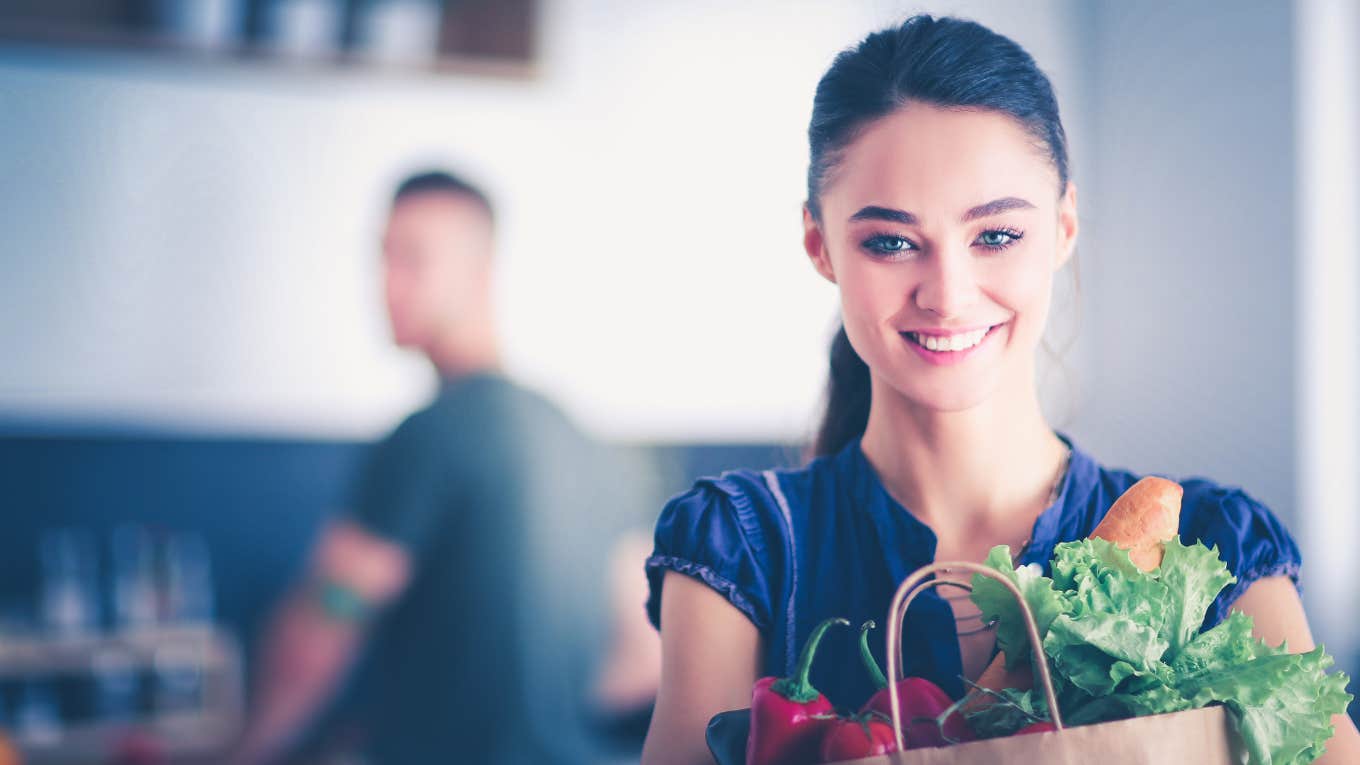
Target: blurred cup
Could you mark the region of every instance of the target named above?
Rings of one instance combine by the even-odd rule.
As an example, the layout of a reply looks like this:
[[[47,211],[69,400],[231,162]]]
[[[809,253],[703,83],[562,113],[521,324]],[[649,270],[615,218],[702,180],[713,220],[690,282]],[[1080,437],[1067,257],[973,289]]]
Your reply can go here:
[[[110,647],[95,652],[91,657],[90,666],[93,683],[94,711],[100,720],[106,722],[122,722],[134,719],[139,713],[140,682],[138,666],[133,655],[116,647]]]
[[[342,33],[343,17],[341,0],[269,0],[263,9],[263,34],[270,48],[283,55],[302,58],[331,56],[339,51]]]
[[[25,683],[20,699],[14,714],[14,730],[17,737],[22,744],[33,746],[51,746],[61,741],[63,734],[63,728],[56,695],[50,684],[42,679],[31,679]]]
[[[153,708],[159,714],[199,711],[203,703],[204,680],[203,671],[205,659],[202,649],[196,646],[171,644],[157,648],[153,658]]]
[[[367,59],[383,63],[406,64],[431,63],[437,58],[442,6],[437,0],[369,0],[362,5],[357,26],[357,43],[360,54]]]

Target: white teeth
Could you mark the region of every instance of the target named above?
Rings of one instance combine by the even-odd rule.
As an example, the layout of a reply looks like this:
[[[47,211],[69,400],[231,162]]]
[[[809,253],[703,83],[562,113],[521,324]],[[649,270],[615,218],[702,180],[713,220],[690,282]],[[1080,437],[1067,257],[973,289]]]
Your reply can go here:
[[[915,332],[908,333],[914,341],[931,351],[945,352],[966,350],[978,344],[986,335],[990,328],[946,336],[923,335]]]

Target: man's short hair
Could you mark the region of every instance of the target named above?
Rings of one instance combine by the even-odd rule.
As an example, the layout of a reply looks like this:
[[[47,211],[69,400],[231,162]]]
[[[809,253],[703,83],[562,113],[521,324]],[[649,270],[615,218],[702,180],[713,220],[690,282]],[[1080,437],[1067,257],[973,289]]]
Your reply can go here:
[[[393,205],[406,198],[420,194],[431,193],[443,193],[468,198],[483,209],[489,219],[494,220],[494,212],[490,200],[481,189],[457,175],[443,170],[432,170],[413,175],[404,180],[397,188],[393,196]]]

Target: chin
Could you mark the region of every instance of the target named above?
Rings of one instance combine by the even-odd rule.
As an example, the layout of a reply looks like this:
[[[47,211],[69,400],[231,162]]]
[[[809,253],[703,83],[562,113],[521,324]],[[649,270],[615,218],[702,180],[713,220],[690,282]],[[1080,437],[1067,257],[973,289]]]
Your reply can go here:
[[[418,349],[424,346],[423,339],[416,333],[402,330],[398,328],[394,328],[391,334],[392,343],[398,347],[405,349]]]
[[[977,407],[996,395],[1000,382],[994,374],[973,372],[969,374],[955,374],[963,370],[946,370],[931,369],[923,371],[903,371],[897,380],[887,379],[888,386],[909,403],[924,410],[943,413],[964,411]]]
[[[968,391],[952,390],[950,391],[912,392],[903,393],[905,397],[915,405],[927,410],[941,413],[965,411],[977,407],[988,399],[988,393],[981,391]]]

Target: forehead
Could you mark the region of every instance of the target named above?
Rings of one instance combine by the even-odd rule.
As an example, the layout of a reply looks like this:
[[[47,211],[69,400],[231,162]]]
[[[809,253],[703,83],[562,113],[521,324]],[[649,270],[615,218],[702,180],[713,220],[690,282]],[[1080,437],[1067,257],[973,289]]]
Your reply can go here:
[[[984,202],[1009,196],[1024,198],[1041,207],[1057,199],[1057,175],[1045,147],[1010,116],[995,111],[947,109],[914,102],[866,126],[844,150],[822,194],[822,206],[828,216],[843,219],[865,205],[889,206],[914,212],[926,222],[941,216],[955,219],[964,210]]]
[[[416,193],[402,198],[394,203],[389,214],[388,223],[389,229],[409,231],[450,232],[472,230],[480,231],[488,227],[490,222],[484,209],[470,196],[439,191]]]

